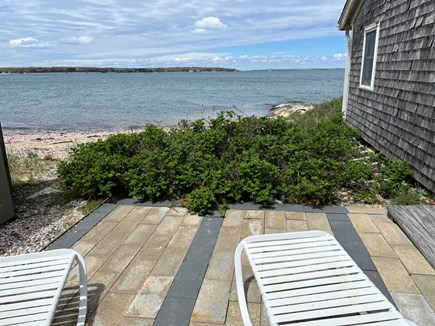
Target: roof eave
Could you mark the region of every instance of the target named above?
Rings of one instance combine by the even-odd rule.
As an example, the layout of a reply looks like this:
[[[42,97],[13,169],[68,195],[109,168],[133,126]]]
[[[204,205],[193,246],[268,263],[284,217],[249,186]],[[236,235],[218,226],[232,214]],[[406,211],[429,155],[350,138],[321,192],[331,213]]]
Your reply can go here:
[[[353,21],[359,10],[363,1],[364,0],[347,0],[340,17],[338,23],[338,29],[341,30],[351,30],[352,28]]]

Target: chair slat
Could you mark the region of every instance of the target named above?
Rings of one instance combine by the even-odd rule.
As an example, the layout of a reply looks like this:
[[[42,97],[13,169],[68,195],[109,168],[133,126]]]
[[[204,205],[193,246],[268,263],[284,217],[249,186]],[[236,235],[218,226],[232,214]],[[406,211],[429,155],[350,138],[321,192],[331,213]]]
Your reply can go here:
[[[326,263],[346,261],[346,262],[355,263],[346,256],[342,255],[337,256],[333,256],[321,257],[314,259],[308,260],[310,259],[294,261],[277,262],[279,263],[270,264],[256,265],[257,270],[260,272],[265,272],[270,271],[273,273],[274,270],[289,268],[294,268],[308,266],[317,266]]]
[[[306,312],[310,314],[312,310],[313,311],[329,308],[338,308],[342,307],[345,309],[349,306],[364,305],[370,303],[382,302],[384,298],[377,293],[373,294],[362,296],[341,298],[339,299],[330,297],[328,300],[310,302],[306,303],[295,304],[289,301],[286,305],[282,305],[277,307],[270,307],[271,311],[276,315],[281,314],[291,313]],[[364,312],[367,312],[366,308],[362,307]]]
[[[276,257],[289,256],[289,251],[284,248],[277,248],[277,251],[267,251],[259,253],[250,253],[248,250],[248,255],[250,255],[254,261],[258,261],[264,258],[271,258]],[[322,247],[309,247],[292,250],[292,255],[299,255],[308,253],[329,252],[338,251],[340,248],[336,245],[330,245]]]
[[[74,255],[70,249],[60,249],[55,251],[55,250],[43,252],[34,253],[7,257],[2,257],[0,261],[0,269],[4,267],[25,264],[27,265],[35,263],[51,262],[55,262],[59,260],[59,259],[63,259],[67,258],[69,259],[73,259]]]
[[[322,241],[317,241],[298,243],[289,243],[287,242],[275,243],[271,245],[258,246],[253,248],[248,247],[246,250],[252,254],[256,253],[272,251],[289,250],[293,250],[307,248],[317,248],[320,246],[326,247],[330,246],[334,246],[338,245],[334,242],[329,240]]]
[[[1,293],[5,290],[13,289],[17,289],[34,286],[48,284],[50,284],[61,281],[62,277],[63,276],[57,275],[56,276],[48,277],[41,279],[31,280],[14,283],[10,282],[5,284],[0,284],[0,295],[1,297]]]
[[[41,313],[39,314],[27,315],[18,317],[6,318],[1,318],[0,316],[0,326],[11,325],[15,325],[13,324],[20,325],[29,322],[40,322],[35,324],[44,325],[48,325],[51,323],[47,321],[49,313]]]
[[[256,266],[259,266],[256,264],[266,264],[293,261],[301,261],[319,258],[324,257],[331,257],[336,256],[343,255],[343,253],[339,251],[333,251],[333,252],[325,250],[325,251],[320,250],[317,252],[311,252],[303,254],[293,255],[295,256],[281,255],[276,257],[264,258],[256,260],[257,259],[251,259],[252,263]]]
[[[280,291],[294,289],[310,287],[321,286],[332,284],[344,283],[348,282],[361,281],[367,279],[361,274],[357,274],[353,275],[349,275],[333,277],[318,279],[301,281],[297,282],[279,284],[267,285],[262,286],[266,292]],[[257,282],[258,284],[258,279]]]
[[[9,310],[4,312],[4,315],[7,315],[9,319],[10,318],[23,316],[27,315],[42,314],[49,313],[50,311],[50,305],[45,305],[47,306],[42,306],[17,310]]]
[[[355,274],[359,272],[359,269],[356,267],[352,267],[348,268],[343,268],[331,269],[319,271],[315,271],[304,273],[300,273],[292,275],[287,275],[281,276],[281,273],[274,277],[260,278],[262,284],[266,286],[271,284],[275,284],[287,282],[308,281],[314,280],[318,280],[322,278],[342,276],[343,275]]]
[[[28,300],[43,298],[51,298],[55,296],[57,288],[54,288],[56,289],[43,291],[33,293],[29,293],[16,295],[4,296],[0,297],[0,303],[3,304],[10,302],[18,302]]]
[[[302,321],[298,322],[297,326],[333,326],[356,325],[362,325],[377,326],[381,323],[386,322],[391,323],[388,325],[406,326],[410,326],[400,313],[396,311],[389,311],[385,312],[381,312],[377,313],[360,315],[348,316],[343,316],[332,318],[322,319],[324,320],[306,321],[307,322]],[[392,325],[391,322],[395,322]]]
[[[62,259],[56,260],[52,260],[40,262],[36,262],[29,264],[23,264],[23,263],[12,265],[8,265],[1,268],[0,269],[0,277],[2,277],[1,275],[10,271],[24,270],[33,269],[40,267],[49,266],[54,266],[68,264],[69,266],[71,258],[67,257]]]
[[[12,303],[4,304],[0,305],[0,313],[4,311],[19,310],[21,310],[20,309],[25,311],[26,309],[41,306],[45,306],[50,305],[51,301],[51,299],[42,299],[38,300],[34,300],[16,303]]]
[[[64,274],[64,270],[60,270],[62,271],[57,271],[42,273],[37,274],[33,275],[27,275],[10,278],[6,279],[2,279],[1,283],[0,284],[7,284],[19,282],[23,281],[27,281],[30,279],[29,278],[33,280],[43,280],[49,278],[58,276],[62,276]]]
[[[317,302],[321,302],[327,300],[332,300],[362,296],[376,294],[379,292],[371,286],[367,288],[363,288],[323,293],[319,293],[301,296],[293,297],[285,296],[281,298],[269,300],[265,301],[266,308],[282,306],[291,304],[291,305],[307,303]]]
[[[50,282],[52,283],[34,285],[32,286],[21,287],[8,290],[4,290],[0,292],[0,298],[4,296],[10,296],[24,294],[35,292],[39,292],[48,290],[52,289],[56,289],[59,285],[58,286],[58,282]]]
[[[272,277],[276,276],[277,272],[280,275],[287,275],[291,274],[294,275],[304,273],[308,273],[316,271],[321,271],[333,269],[338,269],[355,266],[355,263],[349,260],[345,260],[341,261],[334,261],[326,263],[318,264],[313,264],[305,266],[300,267],[296,267],[282,268],[274,270],[266,271],[257,271],[259,277],[263,278]]]
[[[63,272],[65,269],[69,269],[70,264],[66,263],[67,264],[58,265],[52,264],[54,265],[49,265],[34,267],[36,268],[26,269],[12,270],[5,273],[1,273],[0,276],[0,280],[5,278],[10,279],[11,277],[26,276],[32,277],[32,275],[47,272],[52,272],[59,271]]]
[[[318,236],[312,236],[308,237],[304,237],[291,239],[287,238],[283,238],[278,240],[272,240],[267,242],[267,243],[262,240],[255,241],[247,243],[245,246],[246,249],[258,247],[272,246],[278,244],[295,243],[293,244],[302,243],[310,243],[317,242],[330,241],[330,239],[323,238]]]
[[[317,295],[332,293],[338,291],[345,291],[351,289],[360,289],[373,287],[371,283],[364,279],[364,280],[349,282],[345,283],[336,283],[329,285],[324,285],[316,287],[296,289],[291,289],[287,291],[274,292],[268,293],[266,292],[262,294],[266,300],[273,300],[283,298],[289,298],[289,299],[302,296]]]
[[[295,321],[311,319],[320,318],[326,318],[343,315],[348,315],[354,313],[364,313],[372,311],[379,311],[391,309],[391,303],[385,302],[379,302],[349,306],[333,308],[317,310],[312,310],[308,312],[299,312],[287,314],[279,315],[275,315],[275,321],[279,323],[284,322],[289,320]]]

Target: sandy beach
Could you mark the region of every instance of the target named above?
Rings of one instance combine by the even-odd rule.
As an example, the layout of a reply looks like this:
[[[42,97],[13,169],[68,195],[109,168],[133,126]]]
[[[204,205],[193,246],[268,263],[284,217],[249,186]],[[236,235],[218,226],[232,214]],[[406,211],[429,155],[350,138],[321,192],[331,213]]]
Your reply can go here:
[[[24,134],[8,134],[4,135],[5,146],[8,153],[21,157],[25,157],[31,153],[36,155],[41,158],[55,161],[60,160],[65,160],[69,155],[71,149],[78,144],[91,142],[100,139],[107,139],[109,136],[120,133],[132,133],[132,131],[116,131],[111,132],[107,131],[101,131],[97,132],[43,132]]]

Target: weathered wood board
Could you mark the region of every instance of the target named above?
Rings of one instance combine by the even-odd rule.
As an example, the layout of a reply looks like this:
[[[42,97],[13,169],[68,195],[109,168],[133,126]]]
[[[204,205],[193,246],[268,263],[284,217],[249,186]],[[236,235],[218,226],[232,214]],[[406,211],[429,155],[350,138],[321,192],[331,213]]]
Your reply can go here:
[[[388,214],[394,219],[414,244],[426,258],[435,269],[435,206],[431,205],[412,205],[408,206],[392,205],[388,205]]]

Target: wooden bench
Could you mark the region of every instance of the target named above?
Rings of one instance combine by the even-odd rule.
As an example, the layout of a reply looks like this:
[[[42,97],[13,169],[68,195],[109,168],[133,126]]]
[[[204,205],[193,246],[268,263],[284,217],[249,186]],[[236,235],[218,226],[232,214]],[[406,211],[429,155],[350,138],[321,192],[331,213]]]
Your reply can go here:
[[[54,314],[69,273],[74,261],[78,264],[80,274],[79,309],[77,325],[84,325],[86,317],[87,303],[87,278],[84,260],[77,252],[69,249],[59,249],[50,251],[0,258],[0,325],[50,325],[53,319]]]
[[[242,252],[245,251],[250,265],[254,273],[271,325],[283,325],[296,323],[298,325],[395,325],[414,325],[405,319],[355,263],[334,237],[322,231],[308,231],[302,232],[252,236],[241,241],[235,252],[235,271],[238,299],[243,320],[245,326],[251,325],[246,300],[242,270]]]

